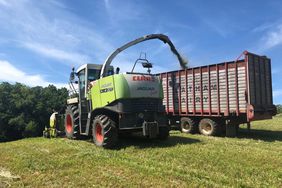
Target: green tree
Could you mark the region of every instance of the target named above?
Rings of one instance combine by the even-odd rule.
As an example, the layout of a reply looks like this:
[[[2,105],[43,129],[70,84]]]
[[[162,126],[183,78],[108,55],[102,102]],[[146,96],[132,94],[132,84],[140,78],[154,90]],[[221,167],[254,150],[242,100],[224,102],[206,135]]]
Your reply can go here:
[[[278,114],[282,113],[282,105],[280,104],[278,105],[276,105],[277,110],[277,114]]]
[[[35,87],[29,87],[19,83],[13,85],[6,82],[0,84],[0,141],[4,141],[17,139],[25,137],[40,136],[45,126],[45,125],[49,123],[49,118],[52,112],[52,108],[63,113],[68,93],[67,89],[63,88],[59,89],[52,85],[44,88],[39,86]]]

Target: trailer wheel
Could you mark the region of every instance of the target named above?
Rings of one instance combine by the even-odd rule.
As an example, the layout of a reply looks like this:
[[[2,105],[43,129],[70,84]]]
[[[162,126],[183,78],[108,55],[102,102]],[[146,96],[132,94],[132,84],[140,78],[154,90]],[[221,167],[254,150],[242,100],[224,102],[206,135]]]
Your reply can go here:
[[[78,139],[80,134],[79,129],[79,111],[77,106],[70,105],[69,107],[68,105],[65,114],[65,129],[66,137],[70,139]]]
[[[159,131],[158,138],[161,140],[166,140],[169,136],[169,127],[167,126],[163,127],[159,127]]]
[[[109,117],[105,115],[98,115],[93,121],[92,126],[92,130],[93,140],[96,145],[100,147],[109,148],[111,148],[115,146],[117,142],[118,136],[118,134],[115,122]]]
[[[198,127],[196,123],[193,119],[186,117],[182,117],[180,121],[180,126],[181,132],[185,133],[189,133],[194,134],[198,132]]]
[[[199,130],[201,134],[208,136],[215,136],[219,135],[221,131],[220,126],[217,122],[211,119],[205,118],[201,120],[199,124]]]

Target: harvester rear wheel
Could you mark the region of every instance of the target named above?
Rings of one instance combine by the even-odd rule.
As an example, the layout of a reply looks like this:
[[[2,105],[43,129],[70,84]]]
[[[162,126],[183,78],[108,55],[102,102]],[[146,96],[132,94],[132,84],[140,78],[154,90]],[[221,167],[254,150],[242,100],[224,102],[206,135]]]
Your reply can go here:
[[[189,133],[193,134],[197,133],[199,129],[198,130],[198,126],[194,120],[190,118],[186,117],[182,117],[180,121],[180,126],[181,132],[185,133]]]
[[[69,107],[68,105],[66,110],[65,117],[65,129],[66,137],[70,139],[78,139],[80,134],[79,127],[79,112],[78,107],[74,105],[70,105]]]
[[[111,118],[105,115],[97,115],[93,121],[92,126],[92,130],[93,140],[96,145],[100,147],[109,148],[111,148],[115,146],[117,142],[118,138],[118,133],[117,129],[116,124]]]
[[[220,135],[221,131],[221,127],[220,126],[217,122],[213,120],[208,118],[205,118],[201,120],[199,124],[199,130],[201,134],[208,136],[216,136]]]

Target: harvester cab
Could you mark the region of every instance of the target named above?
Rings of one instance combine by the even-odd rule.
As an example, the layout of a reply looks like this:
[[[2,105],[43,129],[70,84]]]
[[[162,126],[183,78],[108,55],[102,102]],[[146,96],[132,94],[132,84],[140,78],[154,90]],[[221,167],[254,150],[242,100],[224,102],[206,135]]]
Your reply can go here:
[[[100,78],[100,74],[102,66],[103,65],[89,64],[85,64],[81,66],[80,66],[76,72],[73,71],[71,74],[70,79],[71,83],[77,83],[79,92],[78,92],[80,100],[81,99],[86,98],[88,92],[91,87],[95,82],[97,80]],[[114,71],[112,66],[110,66],[107,72],[106,76],[109,76],[114,74]],[[78,81],[74,81],[75,79],[76,78],[72,75],[77,75]]]
[[[100,78],[100,76],[102,65],[92,64],[84,64],[78,68],[76,72],[75,71],[73,67],[71,74],[70,75],[70,79],[71,88],[70,86],[71,92],[76,93],[80,95],[80,97],[85,98],[87,95],[88,90],[92,87],[89,87],[91,83],[93,84],[96,80]],[[113,75],[114,73],[113,67],[111,66],[110,66],[107,72],[106,76]],[[78,84],[79,92],[75,88],[74,83],[77,84]],[[74,79],[76,78],[76,75],[78,80]]]
[[[103,65],[85,64],[78,68],[76,72],[72,72],[70,78],[70,87],[73,92],[71,96],[67,101],[67,107],[65,117],[65,128],[66,136],[73,139],[85,136],[92,136],[95,144],[102,147],[109,148],[114,146],[117,142],[119,133],[141,132],[144,136],[151,138],[157,138],[164,139],[169,136],[169,129],[163,104],[162,105],[163,94],[161,82],[158,76],[149,73],[153,65],[146,60],[142,62],[143,67],[148,69],[148,73],[136,73],[133,68],[131,72],[119,74],[119,67],[114,72],[114,68],[110,64],[117,54],[131,46],[144,41],[152,39],[158,39],[169,44],[171,50],[178,58],[181,65],[184,65],[183,59],[179,54],[167,36],[160,34],[152,34],[139,38],[124,45],[112,53],[106,60]],[[77,81],[74,80],[77,75]]]
[[[67,104],[69,105],[73,104],[77,104],[78,112],[78,120],[79,118],[78,124],[80,128],[79,132],[82,133],[86,131],[86,128],[88,116],[91,111],[92,104],[90,98],[90,91],[92,87],[100,77],[100,76],[102,65],[92,64],[84,64],[78,68],[76,72],[75,72],[73,67],[71,74],[70,75],[70,87],[72,95],[72,97],[67,100]],[[106,77],[114,74],[114,71],[112,66],[111,65],[107,71]]]

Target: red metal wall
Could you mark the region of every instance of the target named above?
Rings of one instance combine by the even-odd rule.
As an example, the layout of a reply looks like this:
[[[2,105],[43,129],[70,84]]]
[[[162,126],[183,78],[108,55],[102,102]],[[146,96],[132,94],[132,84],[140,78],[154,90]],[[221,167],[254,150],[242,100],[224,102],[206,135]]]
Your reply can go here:
[[[240,60],[205,66],[170,72],[162,73],[159,75],[162,81],[164,94],[163,104],[166,106],[167,113],[177,116],[236,116],[245,115],[248,119],[254,119],[256,114],[256,108],[262,108],[263,110],[264,115],[273,105],[272,100],[271,75],[270,61],[268,58],[245,52],[245,58]],[[267,108],[263,108],[261,106],[267,106]],[[256,118],[260,120],[264,118]],[[259,102],[260,106],[256,104]],[[263,75],[263,78],[259,75]],[[261,86],[267,86],[265,88]]]

